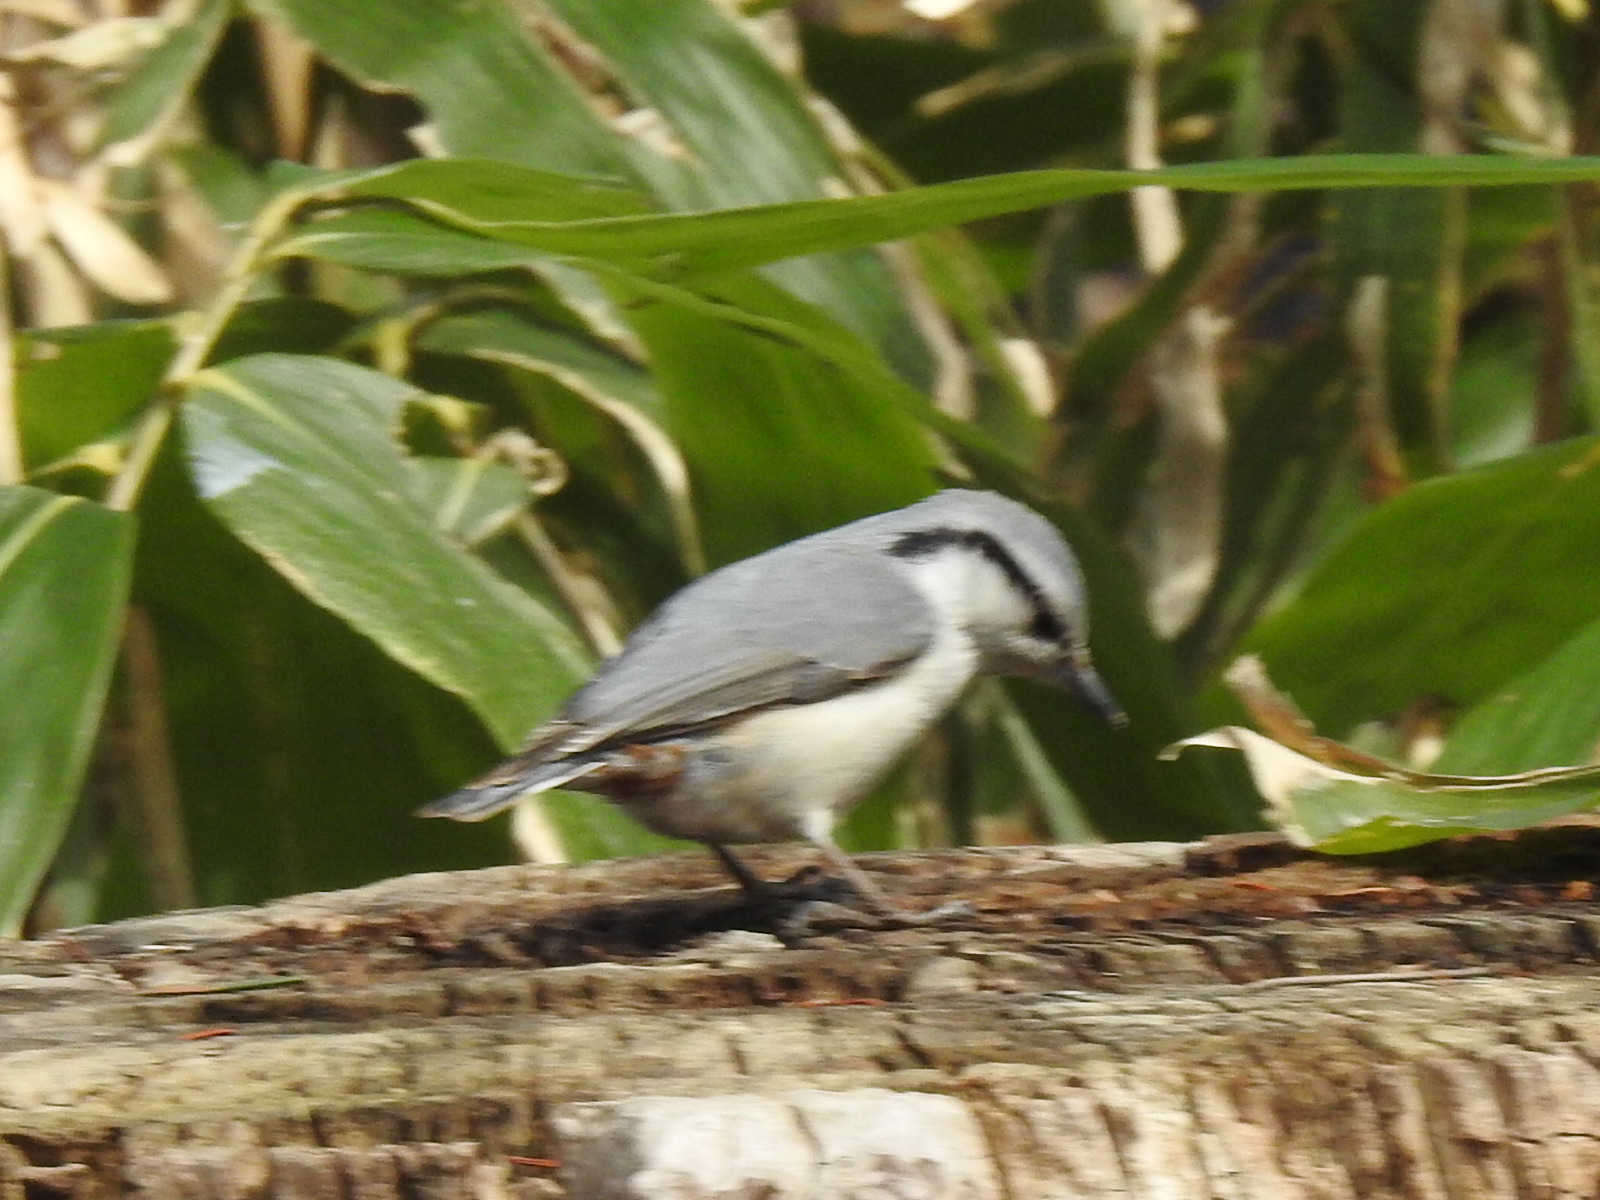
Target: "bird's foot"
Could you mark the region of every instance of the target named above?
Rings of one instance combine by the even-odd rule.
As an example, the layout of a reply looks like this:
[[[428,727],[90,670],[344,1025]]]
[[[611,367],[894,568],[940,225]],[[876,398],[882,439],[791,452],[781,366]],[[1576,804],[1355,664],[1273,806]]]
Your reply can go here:
[[[769,886],[771,908],[767,908],[773,934],[790,945],[811,937],[849,930],[879,930],[922,927],[973,914],[972,906],[963,900],[946,903],[929,910],[910,909],[875,888],[862,889],[857,880],[828,873],[817,867],[808,867],[781,883]]]
[[[931,925],[947,919],[972,915],[971,906],[961,901],[944,904],[930,910],[913,910],[892,898],[849,857],[827,842],[819,842],[836,871],[830,872],[817,865],[807,866],[779,884],[763,880],[723,846],[711,846],[750,897],[750,908],[763,931],[770,932],[791,945],[806,937],[849,929],[879,930]]]

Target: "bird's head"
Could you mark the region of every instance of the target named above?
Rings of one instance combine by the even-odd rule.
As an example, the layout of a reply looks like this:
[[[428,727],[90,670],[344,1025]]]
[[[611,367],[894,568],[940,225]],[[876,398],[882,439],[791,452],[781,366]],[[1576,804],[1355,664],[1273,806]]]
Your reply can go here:
[[[1075,692],[1107,721],[1121,726],[1127,719],[1089,660],[1087,595],[1076,559],[1054,527],[1035,511],[991,492],[948,490],[902,511],[903,526],[889,535],[887,552],[907,564],[942,618],[959,626],[974,641],[983,673],[1033,678]]]

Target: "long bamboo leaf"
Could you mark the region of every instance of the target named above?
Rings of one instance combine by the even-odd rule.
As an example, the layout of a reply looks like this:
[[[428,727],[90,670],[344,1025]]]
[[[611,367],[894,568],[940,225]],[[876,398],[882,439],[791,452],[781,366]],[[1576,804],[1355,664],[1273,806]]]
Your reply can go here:
[[[393,431],[414,388],[344,362],[263,354],[199,373],[183,412],[191,470],[202,499],[243,539],[307,595],[377,642],[390,656],[469,702],[506,749],[514,745],[569,692],[588,666],[576,638],[560,618],[448,541],[432,523]]]
[[[0,720],[0,936],[15,935],[58,846],[76,803],[111,673],[128,585],[135,526],[132,518],[85,501],[24,486],[0,487],[0,695],[4,695],[5,718]]]
[[[1062,169],[1011,173],[908,189],[884,195],[760,205],[698,213],[661,213],[574,221],[507,217],[506,210],[523,190],[547,206],[562,177],[511,165],[459,160],[404,163],[352,178],[348,173],[329,180],[325,193],[311,177],[304,182],[308,194],[408,201],[446,223],[551,253],[606,261],[648,274],[674,279],[759,265],[797,256],[870,245],[945,226],[1153,184],[1206,192],[1266,192],[1299,189],[1492,186],[1600,180],[1600,157],[1551,158],[1399,155],[1333,155],[1195,163],[1147,171]],[[458,174],[494,184],[492,200],[481,202],[455,181]],[[569,186],[593,186],[591,181],[568,180]]]

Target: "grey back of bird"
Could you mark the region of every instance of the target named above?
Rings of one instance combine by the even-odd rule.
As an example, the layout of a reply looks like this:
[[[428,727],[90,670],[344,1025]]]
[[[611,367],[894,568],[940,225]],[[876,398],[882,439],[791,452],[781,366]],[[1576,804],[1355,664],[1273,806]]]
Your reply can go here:
[[[994,493],[949,489],[906,508],[873,516],[792,542],[722,568],[683,588],[638,627],[625,648],[571,699],[558,720],[587,728],[565,751],[602,744],[619,734],[664,736],[723,720],[736,713],[774,704],[815,702],[887,675],[922,652],[935,633],[935,617],[923,595],[889,551],[905,535],[943,531],[993,537],[1035,577],[1059,580],[1070,590],[1058,600],[1070,609],[1082,604],[1082,586],[1076,564],[1051,525],[1033,511]]]

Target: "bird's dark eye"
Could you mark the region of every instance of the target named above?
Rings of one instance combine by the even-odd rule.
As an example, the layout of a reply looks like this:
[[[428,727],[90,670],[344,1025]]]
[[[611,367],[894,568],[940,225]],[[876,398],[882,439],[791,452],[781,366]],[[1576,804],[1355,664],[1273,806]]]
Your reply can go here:
[[[1029,635],[1037,640],[1058,643],[1062,641],[1065,632],[1062,623],[1053,613],[1040,608],[1035,613],[1028,629]]]

